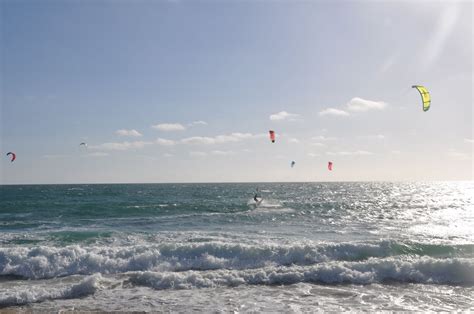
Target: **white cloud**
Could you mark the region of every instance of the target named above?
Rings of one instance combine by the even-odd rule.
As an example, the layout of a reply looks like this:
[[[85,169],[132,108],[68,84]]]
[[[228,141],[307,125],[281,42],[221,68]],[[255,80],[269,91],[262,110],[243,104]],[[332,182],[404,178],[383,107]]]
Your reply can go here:
[[[321,147],[326,146],[326,145],[322,143],[317,142],[315,143],[311,143],[310,146],[312,146]]]
[[[156,141],[155,140],[156,144],[164,146],[172,146],[176,144],[176,142],[175,141],[161,138],[159,138]]]
[[[287,141],[290,143],[295,143],[296,144],[301,142],[297,139],[295,138],[291,138]]]
[[[319,155],[321,154],[312,153],[308,153],[307,155],[312,158],[317,157],[321,156]]]
[[[252,135],[252,138],[255,139],[267,138],[269,136],[268,133],[260,133]],[[279,136],[279,134],[275,133],[275,137],[278,138]]]
[[[255,137],[250,133],[232,133],[229,135],[220,135],[215,138],[218,143],[223,142],[221,143],[230,142],[237,142]]]
[[[124,142],[114,142],[99,144],[101,145],[90,146],[91,149],[108,150],[112,150],[123,151],[131,149],[140,149],[146,146],[152,144],[152,142],[139,141],[131,142],[126,141]]]
[[[289,113],[285,111],[283,111],[270,115],[270,120],[275,121],[284,121],[282,120],[294,121],[300,116],[299,114]]]
[[[115,133],[120,136],[140,137],[143,135],[135,129],[128,130],[124,129],[119,129],[121,130],[117,130]]]
[[[214,138],[210,137],[205,137],[195,136],[197,137],[192,137],[186,138],[181,140],[182,143],[187,144],[214,144],[216,143]]]
[[[203,157],[207,156],[207,153],[198,151],[193,151],[189,153],[191,156],[196,157]]]
[[[358,136],[359,139],[367,139],[384,140],[385,138],[385,136],[381,134],[377,134],[375,135],[370,135]]]
[[[161,124],[153,125],[152,128],[162,131],[168,132],[171,131],[182,131],[186,130],[186,127],[179,123],[165,123]]]
[[[349,116],[349,113],[343,110],[341,110],[333,108],[328,108],[319,112],[319,115],[322,116]]]
[[[322,135],[318,136],[316,136],[311,138],[312,140],[321,141],[332,141],[338,139],[335,137],[326,137]]]
[[[365,100],[361,98],[357,97],[356,97],[352,99],[347,104],[347,109],[350,111],[359,112],[363,112],[371,110],[381,110],[387,107],[387,103],[379,101],[375,101]]]
[[[391,154],[397,155],[401,154],[401,151],[397,150],[393,150],[392,149]]]
[[[213,137],[202,137],[200,136],[185,138],[180,141],[184,144],[203,144],[207,145],[214,144],[219,144],[235,142],[239,142],[248,139],[256,137],[250,133],[232,133],[228,135],[220,135]]]
[[[169,153],[165,153],[164,155],[163,153],[163,157],[169,158],[174,156],[174,155]]]
[[[469,139],[465,138],[464,141],[464,142],[472,144],[474,143],[474,139]]]
[[[372,101],[363,99],[358,97],[353,97],[346,105],[347,111],[358,112],[363,112],[371,110],[381,110],[387,107],[387,103],[379,101]],[[327,108],[319,112],[319,116],[337,116],[341,117],[345,116],[349,116],[349,112],[340,109],[332,108]]]
[[[215,150],[211,152],[211,154],[221,156],[227,156],[232,155],[235,153],[232,151],[225,151]]]
[[[201,125],[205,126],[203,125],[208,125],[208,123],[204,121],[200,120],[198,121],[194,121],[188,124],[188,126],[192,127],[193,126]]]
[[[373,153],[367,151],[361,150],[357,150],[359,151],[347,151],[333,152],[329,152],[325,153],[328,155],[339,156],[356,156],[369,155],[373,155]]]

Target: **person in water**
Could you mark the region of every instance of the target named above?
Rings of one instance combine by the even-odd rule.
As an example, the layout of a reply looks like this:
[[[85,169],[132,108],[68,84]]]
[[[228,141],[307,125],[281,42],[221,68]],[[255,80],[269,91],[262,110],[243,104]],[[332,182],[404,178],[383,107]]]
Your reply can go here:
[[[256,192],[253,199],[254,199],[254,200],[257,204],[259,202],[258,195],[258,189],[257,187]]]

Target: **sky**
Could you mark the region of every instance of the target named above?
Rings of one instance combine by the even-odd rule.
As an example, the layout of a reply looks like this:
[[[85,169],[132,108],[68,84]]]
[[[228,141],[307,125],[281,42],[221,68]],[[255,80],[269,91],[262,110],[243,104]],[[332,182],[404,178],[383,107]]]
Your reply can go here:
[[[187,0],[159,1],[55,1],[1,0],[0,5],[0,106],[0,152],[0,184],[203,182],[216,182],[473,180],[473,3],[469,1],[194,1]],[[423,85],[431,92],[431,109],[423,113],[420,95],[411,85]],[[276,130],[276,143],[270,143],[268,130]],[[18,156],[13,163],[5,153],[12,151]],[[327,169],[328,160],[334,163],[333,172]]]

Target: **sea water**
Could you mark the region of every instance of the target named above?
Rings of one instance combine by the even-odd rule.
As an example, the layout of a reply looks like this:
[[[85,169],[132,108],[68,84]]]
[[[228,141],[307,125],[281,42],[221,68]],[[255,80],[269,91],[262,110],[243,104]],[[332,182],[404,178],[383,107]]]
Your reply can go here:
[[[53,310],[202,311],[249,312],[256,311],[287,312],[359,310],[367,311],[386,310],[474,310],[474,186],[472,182],[277,183],[205,184],[29,185],[0,186],[0,307],[12,309]],[[257,208],[252,199],[257,186],[264,200]]]

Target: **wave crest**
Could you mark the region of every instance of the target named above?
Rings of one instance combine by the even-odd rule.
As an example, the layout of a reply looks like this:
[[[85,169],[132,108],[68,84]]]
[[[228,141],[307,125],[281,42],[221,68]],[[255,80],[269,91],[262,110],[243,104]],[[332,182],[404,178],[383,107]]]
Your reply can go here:
[[[0,307],[14,306],[40,302],[48,300],[65,299],[73,299],[93,294],[100,288],[100,282],[103,277],[99,274],[94,274],[94,275],[87,277],[77,284],[59,288],[53,289],[47,286],[43,287],[31,287],[27,289],[21,288],[10,288],[5,292],[0,292]]]
[[[59,248],[42,246],[32,248],[20,247],[0,249],[0,275],[6,276],[11,275],[31,279],[41,279],[73,275],[88,275],[96,273],[111,274],[133,271],[151,271],[160,272],[173,271],[234,269],[238,270],[262,268],[269,266],[289,266],[296,265],[303,266],[319,264],[335,261],[348,261],[352,262],[365,261],[371,258],[386,258],[394,256],[406,257],[411,256],[426,256],[447,258],[466,257],[465,252],[472,252],[472,248],[457,248],[440,246],[414,245],[409,245],[388,241],[383,241],[376,243],[360,243],[318,244],[314,245],[300,244],[283,246],[269,245],[253,245],[217,242],[149,245],[139,245],[120,247],[112,247],[97,246],[85,247],[77,245]]]
[[[391,258],[386,260],[372,259],[366,262],[334,262],[310,266],[270,267],[248,270],[222,270],[201,272],[191,271],[176,273],[139,272],[130,274],[129,280],[132,284],[145,286],[160,290],[165,289],[177,289],[206,288],[218,286],[237,286],[242,284],[259,285],[285,285],[303,282],[312,283],[337,284],[345,283],[356,284],[365,284],[389,282],[444,284],[469,285],[474,284],[474,262],[464,259],[455,259],[441,260],[425,257],[411,261],[402,261]]]

